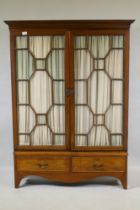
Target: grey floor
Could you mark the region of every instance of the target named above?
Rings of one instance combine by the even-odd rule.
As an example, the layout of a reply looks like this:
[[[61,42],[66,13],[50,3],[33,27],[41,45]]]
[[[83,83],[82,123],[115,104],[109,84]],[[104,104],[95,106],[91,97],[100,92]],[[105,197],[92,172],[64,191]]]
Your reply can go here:
[[[79,185],[63,185],[59,183],[55,183],[49,182],[45,180],[34,177],[31,179],[23,180],[19,189],[14,189],[13,178],[13,173],[12,168],[0,167],[0,210],[140,210],[140,168],[136,167],[129,168],[128,178],[129,184],[128,190],[123,190],[118,181],[114,179],[103,178],[99,180],[87,182]]]

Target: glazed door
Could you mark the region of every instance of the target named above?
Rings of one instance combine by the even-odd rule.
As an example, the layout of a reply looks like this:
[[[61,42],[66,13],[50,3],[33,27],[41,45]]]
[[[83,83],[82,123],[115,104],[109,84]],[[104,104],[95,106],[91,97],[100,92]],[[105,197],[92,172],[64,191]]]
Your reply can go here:
[[[127,109],[125,109],[125,98],[127,87],[126,73],[124,64],[126,64],[126,49],[125,44],[127,35],[123,32],[89,32],[61,32],[49,32],[45,32],[44,34],[38,35],[33,32],[28,35],[19,35],[15,37],[15,43],[14,48],[16,52],[15,63],[15,73],[13,76],[15,86],[16,98],[16,107],[14,114],[17,121],[16,139],[16,147],[26,149],[56,149],[61,150],[65,149],[88,150],[104,149],[103,150],[123,149],[125,144],[126,132],[127,125],[124,120],[127,114]]]
[[[17,132],[17,139],[16,146],[21,149],[23,148],[30,149],[64,149],[68,148],[69,134],[69,123],[66,117],[66,112],[69,113],[69,100],[67,96],[65,96],[65,89],[69,85],[68,82],[67,75],[69,70],[68,67],[68,61],[67,33],[61,33],[57,31],[39,35],[32,33],[29,35],[19,35],[15,37],[15,48],[16,56],[15,60],[16,66],[15,64],[16,71],[15,75],[16,87],[16,106]]]
[[[82,150],[80,149],[93,150],[100,149],[104,150],[109,149],[122,149],[124,145],[124,103],[124,64],[124,33],[117,34],[113,32],[104,33],[100,34],[99,32],[95,33],[91,33],[85,32],[80,34],[79,32],[73,36],[73,54],[74,62],[73,60],[74,68],[74,83],[75,95],[73,108],[71,108],[73,115],[75,119],[75,124],[73,127],[72,148]]]

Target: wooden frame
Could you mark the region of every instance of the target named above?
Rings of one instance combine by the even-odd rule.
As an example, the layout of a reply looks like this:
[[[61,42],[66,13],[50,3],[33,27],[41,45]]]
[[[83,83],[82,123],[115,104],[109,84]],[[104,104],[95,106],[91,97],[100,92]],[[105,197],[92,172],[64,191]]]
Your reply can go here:
[[[18,143],[18,129],[17,110],[17,93],[16,86],[17,88],[16,71],[16,61],[15,54],[13,53],[15,50],[15,40],[16,36],[21,35],[22,31],[21,29],[21,31],[11,32],[11,56],[12,59],[11,64],[12,69],[11,73],[12,83],[12,95],[13,101],[12,99],[13,105],[13,114],[14,136],[14,146],[15,150],[48,150],[46,149],[53,150],[62,150],[62,151],[67,149],[70,147],[69,138],[69,132],[70,128],[69,121],[69,97],[66,96],[65,99],[65,103],[66,121],[66,126],[65,124],[66,130],[66,146],[19,146]],[[68,32],[65,31],[67,30],[59,30],[55,29],[53,30],[43,30],[43,33],[41,30],[41,34],[46,35],[64,35],[66,40],[66,45],[69,45],[69,42],[67,41],[69,36]],[[65,51],[65,73],[66,77],[65,82],[66,80],[65,87],[67,89],[69,89],[69,79],[68,81],[69,75],[69,60],[68,54],[69,56],[68,46],[66,46]],[[30,35],[38,35],[39,32],[33,31],[31,31]]]
[[[74,117],[75,113],[74,108],[74,103],[75,102],[71,103],[72,109],[71,107],[72,111],[71,116],[73,116],[72,122],[71,141],[72,149],[75,151],[85,151],[83,150],[90,151],[95,150],[95,151],[99,150],[103,151],[104,150],[110,151],[119,150],[123,150],[127,151],[128,137],[128,88],[129,90],[128,82],[129,76],[128,78],[129,72],[129,67],[128,69],[129,63],[129,59],[128,61],[129,55],[129,44],[128,46],[129,40],[129,33],[127,29],[122,30],[121,28],[119,31],[115,29],[111,30],[109,29],[98,31],[100,30],[74,30],[70,33],[72,33],[71,38],[72,42],[71,40],[71,63],[72,61],[71,68],[71,72],[73,72],[74,66],[74,49],[73,45],[74,41],[73,40],[74,38],[72,37],[79,35],[123,35],[124,37],[124,76],[123,81],[124,79],[123,94],[124,105],[123,108],[123,134],[124,132],[123,139],[123,145],[121,146],[89,146],[76,146],[75,148],[75,134],[74,136],[75,130],[74,124],[75,120]],[[74,77],[72,77],[72,87],[74,90]]]
[[[124,188],[127,188],[127,166],[128,122],[128,95],[129,73],[129,29],[131,24],[135,20],[48,20],[50,21],[43,20],[38,21],[5,21],[6,24],[8,24],[10,31],[11,64],[12,92],[13,118],[14,151],[15,165],[15,187],[18,187],[20,180],[24,177],[29,175],[39,175],[53,180],[57,180],[65,182],[76,182],[96,177],[97,176],[103,176],[105,175],[114,176],[121,180]],[[74,98],[73,92],[74,88],[74,75],[73,38],[75,34],[78,35],[84,34],[85,35],[93,34],[100,35],[112,35],[119,34],[124,35],[124,90],[123,94],[124,96],[123,124],[124,136],[124,142],[123,146],[117,147],[113,146],[103,147],[75,147],[74,145],[75,135]],[[65,98],[66,112],[66,128],[67,142],[66,146],[59,147],[61,146],[50,147],[46,146],[18,146],[18,140],[17,131],[18,125],[17,121],[16,92],[16,77],[15,46],[15,36],[21,35],[22,31],[26,31],[29,35],[42,35],[65,34],[66,45],[65,56],[65,86],[67,94]],[[40,160],[44,159],[45,162],[47,158],[52,158],[52,163],[54,157],[68,157],[69,170],[67,173],[63,172],[52,172],[39,170],[33,171],[33,174],[28,169],[24,171],[20,170],[20,159],[24,159],[28,161],[26,158],[27,156],[34,160]],[[73,157],[83,157],[85,161],[87,156],[93,157],[93,162],[95,157],[105,157],[106,155],[111,158],[109,162],[105,162],[105,166],[104,170],[98,168],[98,170],[91,173],[87,172],[83,173],[79,173],[73,172]],[[109,172],[105,170],[112,158],[115,158],[116,164],[118,164],[116,157],[125,157],[121,160],[124,161],[125,159],[125,164],[122,171],[114,171],[114,169]],[[103,164],[99,162],[99,166]]]

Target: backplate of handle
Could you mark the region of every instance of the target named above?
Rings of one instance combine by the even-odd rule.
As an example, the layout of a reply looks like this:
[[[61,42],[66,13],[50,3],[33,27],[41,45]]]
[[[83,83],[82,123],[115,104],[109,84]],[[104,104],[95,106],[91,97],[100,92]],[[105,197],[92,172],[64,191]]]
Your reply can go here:
[[[93,166],[93,168],[98,169],[103,168],[105,166],[101,163],[94,163]]]
[[[48,164],[46,163],[39,163],[38,165],[41,169],[45,169],[48,168]]]

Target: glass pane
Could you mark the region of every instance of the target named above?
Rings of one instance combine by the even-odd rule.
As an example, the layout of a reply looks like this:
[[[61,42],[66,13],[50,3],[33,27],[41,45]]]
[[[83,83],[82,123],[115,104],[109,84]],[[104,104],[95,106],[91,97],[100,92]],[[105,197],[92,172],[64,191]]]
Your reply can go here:
[[[122,133],[122,126],[123,114],[123,110],[122,106],[110,106],[110,107],[106,114],[106,124],[109,129],[111,132],[112,133]]]
[[[52,50],[52,51],[49,55],[46,61],[47,61],[46,66],[47,64],[47,70],[49,74],[52,78],[53,79],[59,80],[63,80],[64,78],[64,63],[65,65],[64,58],[64,50]]]
[[[117,103],[115,104],[123,103],[123,82],[121,81],[112,81],[112,103]]]
[[[89,146],[110,146],[109,138],[109,134],[108,132],[104,126],[97,126],[93,127],[88,137],[89,141]]]
[[[87,43],[86,36],[76,36],[74,40],[74,48],[87,48]]]
[[[105,120],[105,116],[103,115],[94,115],[94,125],[104,125]]]
[[[65,107],[63,106],[56,106],[56,105],[52,107],[48,114],[48,123],[51,129],[54,133],[65,133]]]
[[[107,56],[105,64],[105,68],[107,72],[110,76],[111,78],[118,79],[122,79],[123,77],[123,50],[111,50],[110,54]]]
[[[88,36],[88,48],[94,58],[104,58],[108,52],[110,48],[110,40],[109,36]]]
[[[31,78],[30,83],[30,90],[31,104],[34,109],[35,109],[36,113],[40,113],[44,114],[48,111],[52,104],[52,83],[50,78],[45,71],[36,71],[33,77]]]
[[[18,111],[18,115],[19,125],[18,129],[19,133],[27,133],[31,132],[31,131],[35,125],[35,114],[29,106],[19,106]]]
[[[17,85],[18,91],[17,89],[18,93],[18,103],[21,104],[28,104],[29,103],[29,99],[28,90],[29,92],[28,87],[28,82],[23,81],[19,81],[21,82],[18,82],[18,87]]]
[[[110,103],[110,80],[104,71],[95,71],[91,76],[88,81],[88,98],[89,104],[94,113],[99,114],[104,114],[104,113],[107,109]]]
[[[75,109],[75,123],[76,121],[75,126],[76,124],[75,130],[76,134],[87,134],[92,126],[93,122],[93,117],[92,113],[87,106],[76,106]]]
[[[75,140],[75,145],[78,146],[87,146],[88,144],[87,140],[87,136],[85,136],[79,135],[81,136],[76,135]]]
[[[75,79],[82,79],[84,80],[88,78],[93,69],[93,60],[91,56],[87,50],[76,50],[74,53],[74,59],[75,57],[74,63],[74,67]]]
[[[30,144],[30,136],[28,135],[19,135],[19,145],[22,146],[29,146]]]
[[[36,126],[35,130],[32,132],[31,137],[31,144],[34,145],[52,145],[52,134],[50,130],[47,126]]]
[[[112,45],[113,48],[123,48],[124,42],[123,36],[113,36]]]
[[[56,146],[61,145],[65,145],[65,136],[63,135],[55,135],[54,139],[55,137],[55,145],[58,145]]]
[[[17,78],[20,79],[30,79],[30,78],[34,71],[34,63],[32,55],[26,50],[18,50],[16,56],[16,62]]]
[[[58,81],[59,82],[54,81],[53,84],[54,98],[54,103],[57,104],[64,104],[65,102],[65,91],[64,82]]]
[[[104,59],[99,59],[97,60],[98,59],[94,60],[94,65],[95,71],[96,69],[99,70],[97,69],[103,70],[104,68]]]
[[[111,139],[112,146],[121,146],[122,144],[122,136],[120,135],[113,135],[112,134]]]
[[[65,40],[63,36],[53,36],[52,41],[52,48],[64,48],[65,46]]]
[[[78,104],[86,104],[87,102],[87,89],[86,82],[82,81],[78,82],[75,82],[75,103]]]
[[[37,123],[40,124],[46,124],[46,115],[37,115]]]
[[[124,41],[122,36],[94,35],[96,36],[75,36],[74,41],[74,65],[75,87],[75,104],[77,105],[75,108],[75,145],[80,146],[121,146],[123,143],[123,76],[123,53]],[[84,48],[87,47],[87,50]]]
[[[29,49],[31,53],[32,53],[35,58],[46,58],[51,49],[51,36],[30,36],[29,39]]]
[[[45,69],[45,60],[36,60],[36,69]]]
[[[27,36],[20,36],[16,38],[16,48],[18,49],[22,48],[21,49],[27,48]]]

